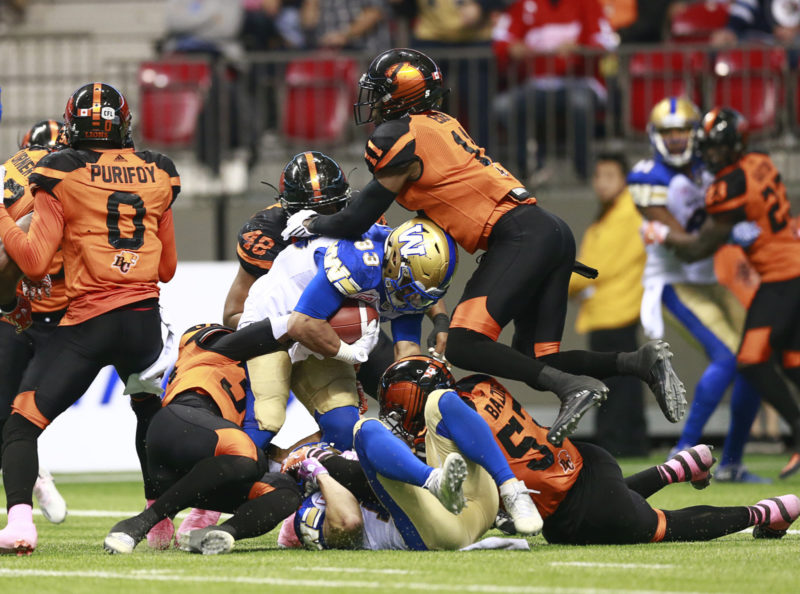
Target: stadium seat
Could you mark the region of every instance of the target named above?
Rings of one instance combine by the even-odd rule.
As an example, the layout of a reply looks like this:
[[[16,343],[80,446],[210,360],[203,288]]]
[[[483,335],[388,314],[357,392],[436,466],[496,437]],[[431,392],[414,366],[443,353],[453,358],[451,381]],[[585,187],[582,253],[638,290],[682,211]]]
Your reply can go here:
[[[729,13],[728,2],[709,0],[691,2],[684,10],[675,15],[670,24],[670,36],[672,40],[684,43],[703,43],[708,42],[713,32],[724,27],[728,23]]]
[[[774,132],[780,124],[779,113],[784,103],[784,76],[786,69],[786,54],[782,48],[757,48],[755,49],[734,49],[719,52],[715,57],[713,69],[713,76],[710,81],[713,88],[709,95],[714,105],[726,105],[739,111],[748,119],[751,132],[767,131]]]
[[[139,68],[140,100],[138,129],[143,140],[147,143],[170,147],[188,146],[192,142],[206,95],[211,85],[211,71],[209,63],[174,59],[141,63]]]
[[[701,106],[700,86],[697,78],[706,70],[707,58],[702,52],[686,52],[678,50],[662,50],[664,51],[639,52],[632,55],[627,68],[627,81],[622,78],[623,89],[627,88],[627,92],[623,92],[623,107],[627,131],[644,132],[648,122],[650,110],[662,98],[672,95],[682,95],[691,98],[697,105]]]
[[[282,135],[289,141],[303,142],[314,141],[326,143],[333,143],[341,138],[352,116],[352,107],[356,97],[358,69],[355,60],[341,57],[323,58],[314,58],[294,60],[288,64],[285,77],[286,95],[282,124]]]

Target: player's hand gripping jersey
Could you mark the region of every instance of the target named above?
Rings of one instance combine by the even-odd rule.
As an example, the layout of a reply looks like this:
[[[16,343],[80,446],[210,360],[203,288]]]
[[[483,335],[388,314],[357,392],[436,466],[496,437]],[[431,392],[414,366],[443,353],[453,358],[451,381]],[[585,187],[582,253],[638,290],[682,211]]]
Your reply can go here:
[[[70,305],[62,324],[76,324],[126,304],[159,296],[158,281],[166,282],[173,276],[177,262],[171,206],[180,189],[180,180],[171,159],[161,154],[127,148],[98,151],[66,149],[48,155],[39,162],[30,178],[35,213],[27,239],[4,210],[0,209],[0,234],[6,234],[6,250],[27,275],[37,278],[44,274],[60,243],[63,251],[67,290]]]
[[[486,156],[454,118],[439,111],[429,111],[384,122],[377,127],[367,143],[365,157],[369,170],[374,174],[386,169],[405,166],[418,160],[423,168],[419,179],[407,184],[395,199],[410,211],[422,211],[447,232],[470,253],[486,248],[492,225],[505,213],[521,202],[535,203],[522,184],[503,167]]]
[[[224,326],[212,324],[201,324],[188,329],[181,338],[178,359],[170,375],[166,389],[163,406],[167,405],[178,395],[184,392],[192,392],[204,394],[211,398],[219,409],[222,417],[240,426],[245,412],[245,392],[249,388],[244,363],[231,359],[214,347],[213,341],[208,339],[220,333],[229,334],[234,331]]]
[[[41,148],[33,148],[29,147],[18,152],[5,162],[5,171],[3,202],[9,214],[13,219],[17,220],[33,211],[34,198],[30,190],[29,178],[39,160],[51,152]],[[66,309],[68,301],[64,279],[63,259],[60,249],[53,258],[47,272],[50,276],[52,284],[49,297],[31,301],[33,312],[52,312]],[[22,290],[18,289],[18,295]]]
[[[763,282],[777,282],[800,276],[800,244],[791,220],[790,205],[780,173],[766,154],[752,152],[744,155],[738,162],[719,172],[717,178],[708,190],[706,197],[706,207],[710,214],[732,213],[740,220],[748,220],[757,223],[761,231],[758,237],[745,251],[751,263],[761,277]]]
[[[583,458],[568,438],[558,448],[547,441],[547,428],[541,426],[525,412],[523,408],[497,380],[485,375],[473,375],[460,380],[455,387],[459,395],[472,406],[488,424],[516,477],[524,482],[528,488],[540,492],[531,495],[542,517],[546,518],[556,510],[574,484],[583,466]]]

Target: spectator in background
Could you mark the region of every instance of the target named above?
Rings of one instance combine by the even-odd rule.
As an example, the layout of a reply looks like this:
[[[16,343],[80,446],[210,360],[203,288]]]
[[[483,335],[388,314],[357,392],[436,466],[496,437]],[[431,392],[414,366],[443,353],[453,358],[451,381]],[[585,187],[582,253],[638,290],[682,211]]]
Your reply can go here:
[[[242,5],[244,9],[244,19],[241,36],[246,50],[251,51],[264,51],[286,49],[300,49],[305,47],[305,40],[300,23],[300,7],[302,0],[242,0]]]
[[[604,13],[612,28],[619,36],[620,43],[661,43],[665,38],[670,16],[674,10],[678,9],[687,2],[672,0],[601,0],[604,9]]]
[[[303,0],[300,13],[302,26],[305,31],[309,46],[323,48],[369,50],[370,53],[379,52],[391,46],[387,17],[388,7],[385,0]]]
[[[740,41],[746,42],[759,41],[786,43],[791,43],[800,31],[800,0],[732,0],[730,4],[730,18],[726,27],[715,32],[710,39],[713,46],[720,47],[734,44]]]
[[[596,72],[596,60],[587,59],[577,52],[587,49],[612,50],[617,42],[598,0],[517,0],[500,17],[494,32],[494,47],[500,71],[508,74],[512,84],[509,90],[495,98],[494,110],[507,130],[515,129],[517,174],[527,177],[527,117],[531,112],[535,118],[535,132],[538,145],[536,170],[543,168],[548,143],[553,140],[553,122],[563,123],[567,132],[571,132],[567,150],[573,154],[576,172],[583,180],[588,176],[590,148],[595,129],[595,109],[605,101],[606,91]]]
[[[592,185],[600,206],[596,217],[584,234],[577,257],[582,262],[599,270],[599,275],[595,281],[573,273],[569,287],[569,295],[580,300],[580,307],[576,323],[576,331],[582,334],[588,333],[589,350],[602,352],[635,351],[638,347],[639,312],[643,290],[641,282],[646,256],[643,244],[637,234],[642,220],[626,187],[627,162],[622,154],[608,153],[598,155],[592,179]],[[635,377],[619,376],[604,380],[614,397],[608,399],[597,411],[595,436],[596,442],[616,456],[647,456],[648,442],[641,384]]]

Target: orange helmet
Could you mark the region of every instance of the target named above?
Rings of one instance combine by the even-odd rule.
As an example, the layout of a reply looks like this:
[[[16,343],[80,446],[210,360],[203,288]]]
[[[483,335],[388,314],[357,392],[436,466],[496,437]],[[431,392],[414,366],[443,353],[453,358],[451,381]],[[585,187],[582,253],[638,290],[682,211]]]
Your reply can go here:
[[[444,363],[430,357],[421,355],[414,355],[397,360],[385,371],[381,378],[378,392],[379,410],[379,417],[391,430],[395,434],[409,443],[415,438],[425,425],[424,413],[425,403],[429,394],[435,390],[453,388],[455,384],[455,379]]]
[[[25,149],[31,147],[42,148],[51,151],[58,149],[60,145],[64,144],[61,130],[64,123],[53,119],[47,119],[35,123],[28,131],[23,138],[20,144],[20,149]]]

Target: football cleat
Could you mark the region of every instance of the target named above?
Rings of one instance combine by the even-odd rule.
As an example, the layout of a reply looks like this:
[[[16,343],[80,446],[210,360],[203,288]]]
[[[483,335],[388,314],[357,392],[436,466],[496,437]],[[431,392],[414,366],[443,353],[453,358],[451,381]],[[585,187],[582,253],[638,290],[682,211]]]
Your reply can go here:
[[[714,473],[714,481],[720,482],[762,484],[771,484],[772,480],[757,475],[751,472],[743,464],[730,464],[732,465],[719,466]]]
[[[188,552],[206,555],[222,554],[230,551],[234,546],[235,539],[231,534],[216,527],[207,527],[198,530],[194,530],[180,536],[178,545],[181,550]]]
[[[138,516],[123,520],[114,525],[104,540],[104,549],[111,554],[130,554],[141,540],[145,538],[147,528],[142,519]],[[170,546],[168,541],[166,547]]]
[[[523,481],[517,479],[513,479],[500,486],[500,495],[504,506],[507,512],[512,519],[516,532],[525,535],[535,535],[542,531],[543,525],[543,520],[530,495],[533,491],[528,489]]]
[[[683,383],[678,377],[671,364],[672,353],[668,343],[662,340],[655,340],[647,343],[636,351],[638,375],[647,383],[654,395],[665,417],[672,423],[676,423],[683,419],[687,410],[686,390]]]
[[[784,467],[779,474],[779,478],[782,479],[786,478],[794,474],[800,470],[800,453],[796,452],[791,456],[790,460]]]
[[[460,453],[454,452],[447,455],[441,468],[435,468],[424,485],[442,504],[447,510],[456,515],[462,511],[466,504],[466,500],[462,488],[467,475],[466,463]]]
[[[40,509],[43,515],[49,522],[57,524],[65,520],[67,513],[67,507],[64,499],[56,488],[52,475],[47,471],[40,468],[37,479],[34,485],[33,493],[37,500]]]
[[[592,406],[599,405],[607,399],[608,389],[602,382],[598,382],[603,388],[580,389],[566,395],[562,401],[560,409],[556,418],[547,434],[548,441],[555,446],[560,446],[565,438],[574,432],[583,416]]]
[[[8,525],[0,531],[0,554],[14,554],[18,556],[31,555],[38,543],[38,536],[36,528],[32,520],[32,510],[30,505],[18,504],[8,509]]]
[[[791,525],[800,515],[800,498],[792,494],[760,500],[754,507],[764,514],[764,522],[754,527],[752,536],[757,539],[778,539],[783,537]]]
[[[175,535],[175,546],[179,547],[180,538],[192,531],[198,530],[216,525],[220,517],[221,513],[217,511],[193,508],[188,515],[182,522]]]

